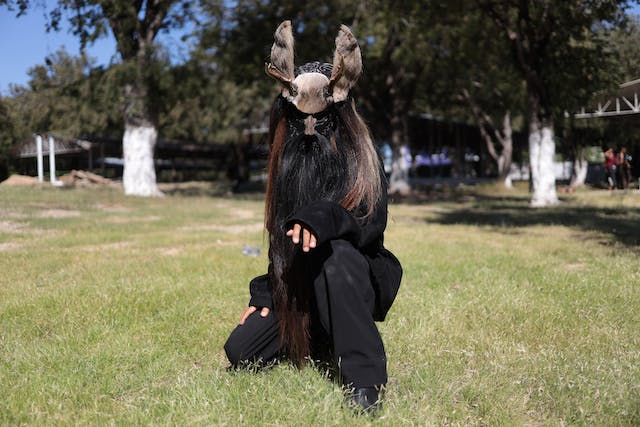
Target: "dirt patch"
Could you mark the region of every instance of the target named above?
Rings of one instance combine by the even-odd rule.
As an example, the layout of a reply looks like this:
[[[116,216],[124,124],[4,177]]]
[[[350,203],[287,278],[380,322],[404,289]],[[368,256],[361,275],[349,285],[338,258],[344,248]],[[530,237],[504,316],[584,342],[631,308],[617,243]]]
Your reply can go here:
[[[184,250],[181,248],[175,247],[172,247],[168,248],[163,248],[159,249],[160,254],[168,256],[175,256],[181,253]]]
[[[94,245],[83,246],[79,248],[83,251],[90,252],[98,252],[118,250],[124,248],[131,246],[132,242],[124,241],[122,242],[117,242]],[[78,248],[73,248],[74,252]]]
[[[132,216],[134,217],[109,217],[104,221],[114,224],[123,224],[143,222],[150,222],[157,221],[162,218],[158,216],[148,216],[138,217]]]
[[[0,252],[6,252],[15,250],[21,248],[21,245],[17,243],[13,242],[6,242],[4,243],[0,243]]]
[[[254,217],[255,215],[253,211],[245,209],[235,209],[232,211],[232,215],[236,218],[241,219],[250,219]]]
[[[0,185],[13,186],[27,186],[38,185],[42,183],[35,177],[28,176],[16,174],[14,174],[4,181],[0,183]]]
[[[39,217],[44,218],[64,218],[77,217],[81,215],[81,212],[76,210],[54,209],[46,209],[38,214]]]
[[[241,248],[242,247],[242,243],[240,241],[230,240],[222,240],[218,239],[215,241],[215,245],[218,246],[236,246]]]
[[[584,269],[587,265],[584,263],[572,263],[570,264],[565,264],[562,268],[566,271],[579,271]]]
[[[0,221],[0,232],[5,233],[22,233],[26,227],[27,226],[23,223],[16,222],[10,221]]]
[[[117,204],[96,204],[95,207],[100,210],[105,212],[114,213],[127,213],[132,211],[128,208],[123,205]]]
[[[17,219],[24,219],[29,217],[25,214],[20,212],[13,211],[6,209],[7,210],[0,209],[0,218]]]
[[[244,224],[220,225],[216,224],[197,226],[182,227],[181,230],[190,231],[207,231],[211,230],[216,231],[221,231],[233,234],[239,234],[247,232],[252,232],[261,231],[264,226],[262,222],[258,223]]]

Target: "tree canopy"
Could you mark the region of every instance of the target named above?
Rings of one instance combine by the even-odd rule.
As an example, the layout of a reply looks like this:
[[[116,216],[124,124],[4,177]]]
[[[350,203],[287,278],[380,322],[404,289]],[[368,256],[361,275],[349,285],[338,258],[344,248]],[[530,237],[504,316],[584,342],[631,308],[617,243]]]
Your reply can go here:
[[[49,56],[43,64],[33,64],[28,86],[14,87],[8,97],[0,99],[0,120],[7,122],[0,134],[4,148],[38,131],[58,132],[69,136],[82,134],[121,135],[126,124],[149,124],[156,128],[162,138],[207,143],[239,141],[243,129],[263,126],[277,88],[263,73],[275,27],[284,19],[292,19],[296,43],[296,63],[314,60],[330,61],[336,30],[342,22],[352,27],[362,47],[365,72],[354,92],[378,140],[387,140],[395,147],[408,143],[407,118],[415,112],[430,112],[472,124],[479,108],[492,123],[499,123],[507,110],[520,128],[531,120],[525,100],[535,94],[538,115],[561,118],[565,111],[577,111],[595,92],[638,77],[638,43],[627,43],[638,38],[638,19],[624,14],[628,6],[639,2],[576,0],[567,1],[459,0],[448,2],[429,0],[390,2],[375,0],[332,0],[325,2],[240,0],[232,2],[208,1],[175,1],[59,0],[47,9],[50,31],[59,30],[64,19],[84,47],[103,36],[114,36],[120,61],[99,68],[83,53],[77,55],[62,51]],[[192,21],[191,50],[185,62],[171,63],[169,50],[156,42],[156,34],[183,26]],[[0,4],[20,14],[29,13],[34,3],[27,0],[4,0]],[[465,92],[473,100],[476,110],[464,98]]]

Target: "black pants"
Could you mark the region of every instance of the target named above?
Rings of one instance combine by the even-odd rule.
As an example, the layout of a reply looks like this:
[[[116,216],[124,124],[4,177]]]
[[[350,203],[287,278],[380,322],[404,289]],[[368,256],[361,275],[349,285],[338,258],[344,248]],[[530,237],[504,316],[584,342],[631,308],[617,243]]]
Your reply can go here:
[[[386,357],[382,340],[373,319],[375,295],[371,282],[368,263],[361,253],[345,240],[335,240],[325,244],[306,255],[321,264],[310,279],[313,285],[315,298],[313,306],[311,324],[311,339],[312,357],[324,354],[331,354],[344,384],[356,387],[363,387],[386,384],[387,380],[386,365]],[[258,310],[246,319],[244,325],[238,325],[231,334],[224,347],[229,359],[234,366],[258,360],[269,361],[279,356],[281,349],[276,315],[272,312],[265,318],[261,317]]]

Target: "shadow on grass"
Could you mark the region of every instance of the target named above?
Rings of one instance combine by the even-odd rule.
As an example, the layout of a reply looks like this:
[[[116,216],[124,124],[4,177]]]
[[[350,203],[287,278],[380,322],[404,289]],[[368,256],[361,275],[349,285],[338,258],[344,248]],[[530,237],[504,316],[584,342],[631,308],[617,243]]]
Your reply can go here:
[[[480,195],[474,195],[471,202],[462,207],[438,212],[435,217],[429,218],[429,222],[435,222],[443,224],[462,224],[484,226],[493,226],[507,233],[513,233],[515,228],[542,225],[552,226],[557,225],[588,232],[596,232],[611,236],[611,240],[599,240],[604,244],[610,244],[614,241],[635,249],[640,249],[640,209],[632,207],[611,207],[577,206],[571,201],[566,201],[557,206],[542,208],[532,208],[528,206],[528,198]]]
[[[219,180],[215,181],[192,181],[172,183],[160,183],[159,187],[164,194],[168,196],[195,197],[231,197],[242,200],[260,200],[264,198],[265,187],[263,183],[259,182],[248,182],[240,184],[225,180]]]

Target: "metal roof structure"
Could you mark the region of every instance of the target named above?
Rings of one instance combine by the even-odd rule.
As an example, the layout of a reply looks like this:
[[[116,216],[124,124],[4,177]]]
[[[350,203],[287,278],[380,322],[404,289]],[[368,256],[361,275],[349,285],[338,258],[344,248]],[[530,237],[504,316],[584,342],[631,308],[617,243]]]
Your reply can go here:
[[[90,147],[90,142],[81,140],[71,139],[63,139],[58,137],[54,137],[54,149],[55,155],[82,153],[87,151]],[[35,158],[37,155],[37,146],[35,138],[31,138],[18,145],[14,150],[15,157],[20,158]],[[42,155],[49,155],[49,144],[42,144]]]
[[[583,107],[580,112],[573,115],[577,119],[583,119],[635,115],[640,113],[640,79],[636,79],[619,85],[619,88],[616,94],[600,100],[596,105],[589,108]]]

